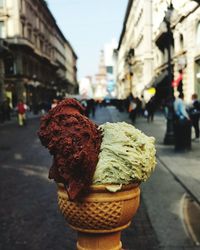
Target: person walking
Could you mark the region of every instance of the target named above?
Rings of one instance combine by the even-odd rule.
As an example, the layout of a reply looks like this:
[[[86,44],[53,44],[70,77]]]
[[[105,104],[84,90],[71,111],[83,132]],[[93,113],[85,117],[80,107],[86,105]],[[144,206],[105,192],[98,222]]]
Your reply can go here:
[[[51,109],[57,106],[58,102],[58,100],[54,98],[51,105]]]
[[[130,98],[129,109],[128,107],[129,116],[132,122],[134,123],[136,119],[137,111],[137,105],[136,100],[132,95],[132,98]]]
[[[3,109],[4,115],[4,119],[9,121],[10,119],[11,121],[11,113],[10,100],[11,99],[7,98],[6,99],[3,103]]]
[[[87,100],[87,106],[88,114],[90,117],[90,113],[94,119],[95,115],[95,107],[96,109],[95,104],[95,100],[92,98]]]
[[[141,116],[145,117],[144,116],[146,115],[144,115],[146,104],[145,100],[143,95],[142,94],[140,101],[141,99]]]
[[[184,94],[182,93],[180,93],[178,97],[175,99],[174,104],[174,109],[175,119],[174,128],[175,146],[175,150],[178,151],[190,150],[191,148],[191,123],[189,115],[186,110],[186,107],[184,101]]]
[[[199,121],[200,115],[200,102],[198,100],[198,96],[195,92],[192,96],[192,104],[190,108],[189,109],[189,113],[192,124],[193,128],[194,126],[195,134],[195,141],[199,141],[200,135]]]
[[[147,103],[146,105],[147,115],[147,121],[149,122],[153,122],[154,118],[154,114],[156,109],[155,98],[154,96],[152,97],[151,98]]]
[[[17,105],[18,118],[18,122],[19,126],[24,126],[26,123],[26,114],[25,116],[27,108],[27,107],[22,100],[19,100],[18,104]]]

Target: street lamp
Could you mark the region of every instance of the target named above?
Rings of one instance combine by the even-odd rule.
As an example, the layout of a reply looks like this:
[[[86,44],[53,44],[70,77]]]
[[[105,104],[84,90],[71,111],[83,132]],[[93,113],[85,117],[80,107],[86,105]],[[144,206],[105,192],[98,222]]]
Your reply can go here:
[[[172,13],[174,9],[172,3],[172,1],[171,0],[169,4],[168,5],[166,13],[165,11],[164,23],[166,24],[167,32],[167,52],[168,56],[167,67],[168,74],[167,83],[167,99],[168,99],[166,104],[168,112],[167,113],[167,123],[166,132],[164,140],[164,144],[169,145],[173,144],[174,142],[174,130],[173,125],[174,127],[173,120],[174,114],[173,110],[174,94],[172,85],[173,75],[171,61],[171,48],[172,40],[171,21]]]

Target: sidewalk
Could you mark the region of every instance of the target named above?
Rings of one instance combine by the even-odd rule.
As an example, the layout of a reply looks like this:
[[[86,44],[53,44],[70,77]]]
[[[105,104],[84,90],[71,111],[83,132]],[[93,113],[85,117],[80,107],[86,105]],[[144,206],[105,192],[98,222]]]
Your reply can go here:
[[[141,185],[142,195],[153,228],[156,234],[160,245],[159,249],[166,250],[200,250],[198,243],[200,239],[195,237],[199,234],[199,206],[197,205],[196,216],[193,209],[193,208],[186,211],[186,206],[198,204],[192,201],[194,200],[200,203],[200,168],[199,164],[200,152],[200,143],[194,142],[192,144],[192,149],[190,152],[180,153],[175,153],[173,145],[169,146],[164,145],[163,142],[166,126],[165,118],[160,114],[156,114],[154,123],[147,123],[146,119],[142,117],[136,119],[134,126],[141,130],[147,135],[156,137],[157,163],[156,168],[151,177],[148,181]],[[131,123],[127,113],[120,113],[113,107],[108,107],[107,117],[111,122],[124,121]],[[106,116],[104,120],[105,109],[98,109],[96,117],[97,117],[96,122],[101,121],[101,123],[106,122]],[[186,203],[186,200],[190,200],[190,203]],[[197,230],[193,231],[196,226]],[[188,222],[188,218],[192,224]]]
[[[196,142],[192,141],[192,150],[187,152],[181,153],[176,153],[174,150],[174,146],[168,146],[163,144],[164,137],[166,129],[166,121],[163,116],[157,115],[153,123],[147,123],[145,118],[141,118],[137,119],[135,126],[139,128],[147,134],[156,137],[157,158],[171,173],[176,179],[196,201],[200,204],[200,146],[200,142]]]

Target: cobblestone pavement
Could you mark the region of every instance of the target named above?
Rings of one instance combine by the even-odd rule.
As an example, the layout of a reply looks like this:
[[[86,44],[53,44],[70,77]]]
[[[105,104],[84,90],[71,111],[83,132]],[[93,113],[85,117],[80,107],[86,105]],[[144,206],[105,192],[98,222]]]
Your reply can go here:
[[[76,233],[66,225],[62,216],[58,210],[56,196],[56,185],[48,179],[48,171],[52,160],[47,151],[41,146],[36,134],[39,124],[39,119],[33,119],[28,122],[27,127],[20,128],[15,124],[8,124],[0,127],[0,205],[0,250],[7,250],[71,250],[76,249]],[[160,249],[159,244],[154,229],[153,229],[148,215],[146,206],[142,199],[139,210],[131,226],[122,233],[122,240],[124,249],[129,250],[156,250]],[[101,113],[101,118],[100,122],[115,120],[106,108]]]

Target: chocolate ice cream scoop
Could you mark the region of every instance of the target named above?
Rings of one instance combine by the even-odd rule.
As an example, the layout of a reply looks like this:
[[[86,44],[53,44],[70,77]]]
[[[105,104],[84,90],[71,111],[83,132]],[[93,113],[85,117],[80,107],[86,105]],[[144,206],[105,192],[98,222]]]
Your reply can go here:
[[[69,98],[62,101],[54,108],[49,111],[49,113],[41,118],[40,131],[39,129],[38,135],[43,145],[48,148],[50,153],[54,156],[53,163],[49,173],[49,178],[62,183],[65,185],[70,199],[73,200],[79,198],[87,192],[89,187],[92,183],[93,176],[96,168],[101,141],[101,134],[96,125],[84,115],[84,108],[74,99]]]

